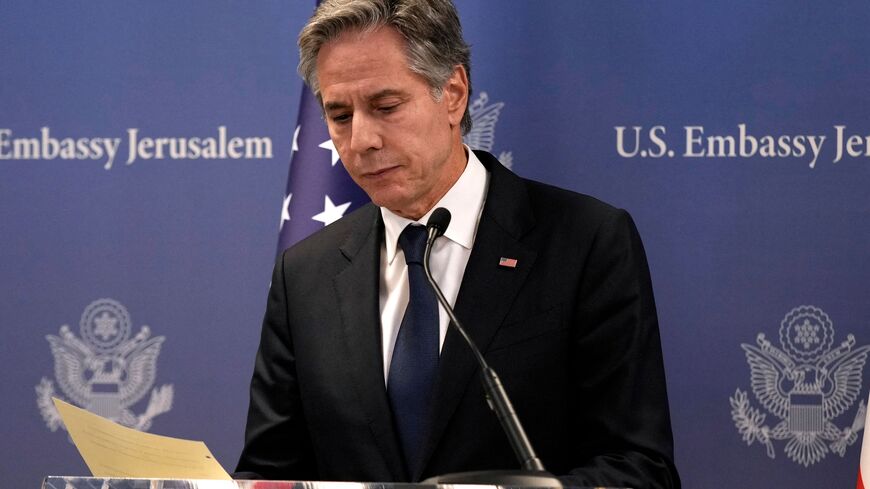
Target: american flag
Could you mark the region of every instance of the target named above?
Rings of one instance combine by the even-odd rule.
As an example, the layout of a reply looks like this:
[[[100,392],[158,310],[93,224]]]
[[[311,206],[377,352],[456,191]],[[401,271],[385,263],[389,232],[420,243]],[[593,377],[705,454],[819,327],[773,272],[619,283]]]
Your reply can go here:
[[[289,173],[281,214],[278,248],[279,255],[285,249],[369,201],[368,197],[352,180],[341,163],[337,152],[330,138],[317,100],[308,88],[303,87],[297,124],[294,132]]]

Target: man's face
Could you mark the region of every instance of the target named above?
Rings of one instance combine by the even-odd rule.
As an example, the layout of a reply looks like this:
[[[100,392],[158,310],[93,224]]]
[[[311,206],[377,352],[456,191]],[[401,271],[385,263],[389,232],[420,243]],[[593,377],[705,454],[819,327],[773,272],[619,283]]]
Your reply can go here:
[[[353,179],[368,195],[374,203],[406,217],[417,219],[426,213],[447,191],[463,171],[467,160],[461,141],[460,123],[467,101],[467,79],[463,69],[458,67],[446,84],[439,102],[434,100],[429,86],[423,78],[410,71],[405,51],[405,42],[399,33],[389,26],[367,33],[349,31],[322,46],[317,59],[317,74],[329,133],[345,167]]]

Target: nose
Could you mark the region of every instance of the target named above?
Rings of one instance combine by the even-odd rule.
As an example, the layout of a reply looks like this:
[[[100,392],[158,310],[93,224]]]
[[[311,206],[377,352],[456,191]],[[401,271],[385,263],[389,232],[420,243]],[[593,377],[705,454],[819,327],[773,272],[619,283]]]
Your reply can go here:
[[[352,118],[352,129],[350,145],[353,151],[359,153],[363,153],[373,149],[380,149],[382,145],[382,140],[380,136],[380,129],[376,120],[359,110]]]

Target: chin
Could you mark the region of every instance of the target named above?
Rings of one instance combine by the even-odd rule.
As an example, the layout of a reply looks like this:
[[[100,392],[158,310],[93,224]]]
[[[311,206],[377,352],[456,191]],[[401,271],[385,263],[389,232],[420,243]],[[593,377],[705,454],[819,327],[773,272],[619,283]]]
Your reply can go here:
[[[407,208],[407,206],[397,202],[393,200],[374,200],[373,198],[372,202],[377,206],[386,208],[398,214],[404,214],[403,209]]]
[[[407,208],[409,205],[409,199],[405,196],[397,192],[384,190],[380,191],[375,190],[371,191],[364,189],[371,200],[374,204],[380,207],[384,207],[391,210]]]

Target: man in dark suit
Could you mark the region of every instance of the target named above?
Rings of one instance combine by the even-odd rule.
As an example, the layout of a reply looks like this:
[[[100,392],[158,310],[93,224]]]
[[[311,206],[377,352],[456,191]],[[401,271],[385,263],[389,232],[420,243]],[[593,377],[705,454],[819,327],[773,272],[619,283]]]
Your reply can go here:
[[[286,251],[276,264],[253,378],[245,447],[236,472],[241,476],[299,480],[416,481],[437,474],[470,470],[519,468],[509,444],[485,400],[472,354],[442,312],[430,306],[415,271],[419,264],[408,237],[438,206],[452,210],[454,221],[432,251],[433,269],[448,299],[493,368],[498,371],[533,444],[546,467],[570,484],[588,486],[680,487],[675,467],[660,342],[648,268],[639,236],[628,214],[592,198],[519,178],[486,153],[472,153],[462,143],[462,133],[468,129],[469,57],[455,10],[449,0],[340,0],[323,2],[300,36],[300,71],[322,103],[330,134],[347,171],[374,201]]]

